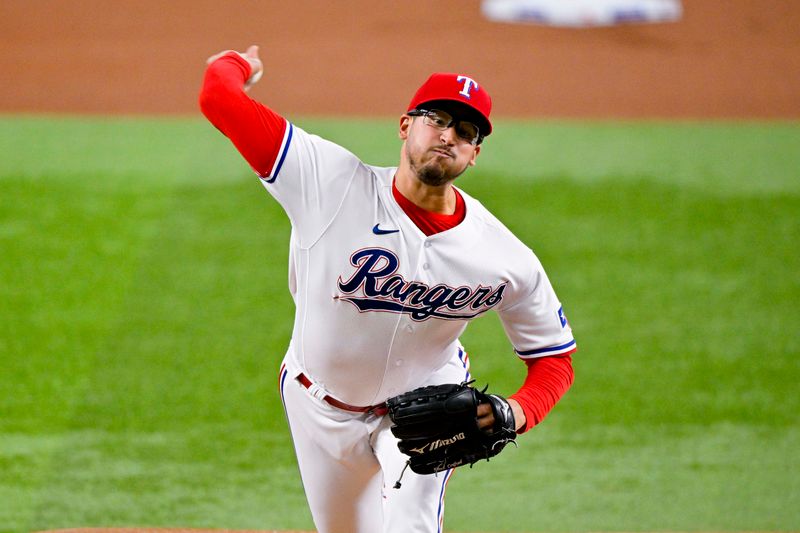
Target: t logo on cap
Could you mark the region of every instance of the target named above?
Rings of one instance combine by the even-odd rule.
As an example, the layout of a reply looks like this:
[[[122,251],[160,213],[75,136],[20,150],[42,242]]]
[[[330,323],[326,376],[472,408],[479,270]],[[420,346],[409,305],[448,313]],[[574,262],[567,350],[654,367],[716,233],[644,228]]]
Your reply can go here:
[[[462,89],[459,93],[460,94],[467,98],[471,98],[470,94],[470,90],[474,87],[475,89],[479,89],[478,83],[473,79],[463,75],[459,75],[457,78],[458,82],[464,81],[464,85]]]
[[[483,138],[492,132],[492,126],[489,118],[492,105],[491,99],[484,85],[481,88],[475,79],[462,74],[437,72],[431,75],[416,92],[409,103],[407,111],[418,109],[432,109],[427,105],[432,102],[441,105],[441,102],[450,102],[454,105],[459,104],[471,109],[474,113],[471,118],[480,129],[480,134]]]

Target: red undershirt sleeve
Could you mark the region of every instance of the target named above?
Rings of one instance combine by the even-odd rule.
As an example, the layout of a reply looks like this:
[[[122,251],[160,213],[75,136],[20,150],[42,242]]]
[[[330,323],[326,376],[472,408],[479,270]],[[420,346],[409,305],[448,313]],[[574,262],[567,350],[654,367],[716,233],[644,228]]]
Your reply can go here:
[[[523,433],[540,423],[570,387],[574,379],[574,374],[570,354],[542,357],[525,361],[528,367],[528,372],[523,386],[515,393],[509,396],[519,402],[526,417],[526,425],[517,432]]]
[[[264,105],[250,98],[243,90],[244,84],[251,74],[251,68],[248,62],[234,52],[229,52],[215,61],[207,68],[199,97],[200,108],[209,121],[231,140],[237,149],[259,176],[269,176],[279,152],[287,124],[285,119]]]

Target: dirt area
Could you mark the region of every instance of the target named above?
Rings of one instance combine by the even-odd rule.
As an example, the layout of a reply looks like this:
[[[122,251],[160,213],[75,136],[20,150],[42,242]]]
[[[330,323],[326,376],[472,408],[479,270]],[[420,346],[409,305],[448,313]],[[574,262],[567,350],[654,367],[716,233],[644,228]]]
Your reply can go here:
[[[275,530],[263,531],[233,530],[213,529],[204,530],[202,529],[184,529],[178,528],[174,529],[164,528],[77,528],[73,529],[52,530],[38,533],[311,533],[313,532],[290,531],[279,531]]]
[[[275,530],[265,531],[234,530],[212,529],[205,530],[201,529],[185,529],[177,528],[173,529],[165,528],[78,528],[72,529],[53,530],[45,532],[37,532],[40,533],[311,533],[313,532],[291,531],[279,531]]]
[[[119,0],[61,0],[57,3],[4,0],[0,6],[0,68],[5,82],[0,86],[0,112],[196,113],[196,96],[206,57],[224,48],[244,49],[250,43],[261,44],[267,75],[252,94],[284,114],[396,115],[432,70],[463,72],[481,81],[494,97],[494,116],[560,117],[722,117],[800,118],[800,2],[793,0],[684,0],[684,17],[679,23],[572,29],[492,23],[481,17],[478,0],[408,0],[400,4],[358,0],[329,1],[317,0],[246,0],[222,3],[209,0]]]

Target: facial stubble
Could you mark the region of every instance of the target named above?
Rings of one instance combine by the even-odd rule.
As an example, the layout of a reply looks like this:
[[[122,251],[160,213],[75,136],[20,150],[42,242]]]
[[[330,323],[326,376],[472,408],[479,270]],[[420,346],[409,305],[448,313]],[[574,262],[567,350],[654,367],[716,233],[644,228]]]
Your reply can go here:
[[[454,173],[449,171],[449,167],[443,162],[439,160],[446,156],[433,155],[427,162],[423,162],[412,154],[408,144],[406,146],[406,153],[411,169],[420,181],[428,186],[439,187],[453,181],[467,169],[468,165],[464,165],[464,168]]]

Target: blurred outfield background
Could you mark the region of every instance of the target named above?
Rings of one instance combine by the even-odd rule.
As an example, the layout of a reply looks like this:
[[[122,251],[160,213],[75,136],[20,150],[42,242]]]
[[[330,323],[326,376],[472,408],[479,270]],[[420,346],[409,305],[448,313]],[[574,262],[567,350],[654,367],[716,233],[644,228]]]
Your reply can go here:
[[[292,307],[286,286],[288,222],[226,140],[197,115],[195,101],[206,57],[219,50],[260,43],[267,73],[253,94],[307,129],[341,143],[370,163],[391,165],[397,161],[396,117],[420,82],[433,70],[467,71],[491,88],[498,123],[475,168],[459,180],[540,255],[563,302],[579,342],[575,385],[547,421],[494,461],[457,472],[448,488],[446,527],[455,532],[626,531],[800,531],[800,3],[686,0],[680,23],[572,30],[490,23],[480,18],[478,1],[406,2],[80,2],[67,0],[0,4],[0,328],[0,533],[108,526],[286,529],[312,528],[276,388],[277,370],[291,331]],[[500,391],[515,391],[523,374],[494,316],[474,322],[465,337],[477,378]]]

